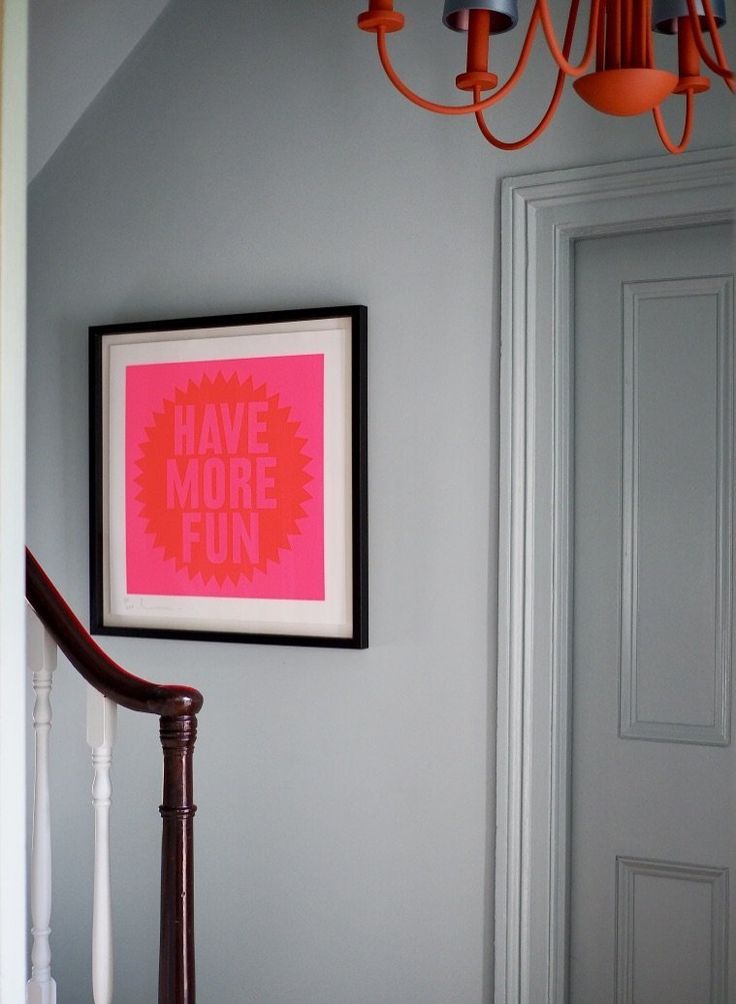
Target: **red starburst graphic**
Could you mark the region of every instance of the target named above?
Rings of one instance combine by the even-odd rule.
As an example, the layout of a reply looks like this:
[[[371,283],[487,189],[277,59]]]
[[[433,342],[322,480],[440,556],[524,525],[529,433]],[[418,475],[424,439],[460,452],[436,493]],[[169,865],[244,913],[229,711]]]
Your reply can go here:
[[[265,383],[255,386],[251,377],[241,380],[236,373],[227,379],[221,373],[212,380],[206,375],[165,399],[146,430],[146,439],[140,444],[141,456],[137,459],[136,498],[147,533],[153,534],[155,546],[192,578],[199,574],[205,583],[214,578],[221,587],[228,579],[236,586],[243,576],[250,582],[256,570],[265,573],[269,562],[278,563],[280,551],[290,550],[306,513],[302,505],[312,497],[305,487],[312,479],[305,469],[312,459],[302,451],[307,440],[298,434],[300,423],[290,419],[291,406],[279,406],[279,394],[270,394]]]

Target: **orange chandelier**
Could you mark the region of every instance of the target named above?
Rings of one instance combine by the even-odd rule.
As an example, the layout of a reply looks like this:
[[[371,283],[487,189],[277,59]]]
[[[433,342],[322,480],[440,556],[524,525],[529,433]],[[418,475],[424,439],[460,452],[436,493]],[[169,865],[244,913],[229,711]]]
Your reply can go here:
[[[581,0],[572,0],[563,41],[560,45],[547,0],[536,0],[515,70],[500,87],[497,75],[489,69],[490,38],[514,28],[518,22],[517,0],[445,0],[443,22],[451,30],[467,33],[467,68],[455,78],[457,88],[473,97],[471,102],[461,105],[439,104],[419,96],[402,81],[389,58],[386,35],[404,28],[404,16],[393,9],[393,0],[370,0],[369,9],[358,16],[358,27],[376,35],[380,61],[390,81],[410,101],[427,110],[446,115],[473,114],[484,137],[497,149],[514,150],[530,144],[546,129],[558,108],[566,78],[572,76],[577,94],[598,111],[622,117],[652,112],[658,134],[669,153],[679,153],[687,148],[693,131],[694,96],[710,88],[710,80],[701,73],[701,63],[736,94],[736,77],[727,63],[718,30],[726,21],[725,0],[591,0],[585,47],[580,63],[573,64],[570,59]],[[510,93],[525,71],[539,26],[558,70],[552,98],[539,124],[525,137],[509,143],[500,139],[490,130],[484,113]],[[678,36],[678,74],[659,68],[655,61],[653,32]],[[662,117],[661,103],[673,93],[684,97],[684,128],[679,142],[672,141]]]

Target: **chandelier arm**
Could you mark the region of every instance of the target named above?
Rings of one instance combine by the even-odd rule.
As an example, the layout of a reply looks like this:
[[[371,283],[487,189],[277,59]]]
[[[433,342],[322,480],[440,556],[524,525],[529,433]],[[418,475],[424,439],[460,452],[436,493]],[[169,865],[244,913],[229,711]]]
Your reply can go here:
[[[559,69],[556,87],[549,105],[543,117],[535,128],[525,137],[514,142],[506,142],[501,140],[492,133],[486,122],[482,111],[475,113],[476,122],[483,136],[492,146],[505,151],[512,151],[520,149],[532,143],[549,125],[557,110],[562,94],[566,77],[563,71]]]
[[[723,47],[720,37],[720,33],[715,18],[712,6],[711,0],[703,0],[703,8],[712,40],[717,62],[722,69],[728,73],[727,82],[730,85],[734,83],[734,74],[729,65]],[[701,39],[703,35],[699,20],[697,19],[697,27],[700,31]],[[732,91],[736,89],[734,86],[730,86]]]
[[[485,107],[489,107],[497,103],[509,94],[519,81],[525,70],[529,60],[537,28],[540,22],[539,12],[535,6],[532,14],[522,48],[516,66],[507,81],[484,103]],[[473,95],[476,102],[480,100],[480,92],[476,90]]]
[[[515,68],[505,83],[486,99],[482,99],[479,91],[475,91],[473,104],[465,106],[453,106],[437,105],[412,92],[401,80],[391,62],[385,42],[385,32],[378,30],[379,54],[383,68],[391,81],[400,92],[418,106],[432,110],[444,110],[444,114],[467,114],[473,111],[477,113],[496,104],[506,97],[517,85],[528,64],[536,33],[541,20],[540,14],[535,5]],[[580,0],[576,0],[576,9]]]
[[[385,28],[379,27],[376,33],[378,50],[380,61],[387,76],[396,89],[405,97],[414,104],[426,110],[447,115],[464,115],[481,111],[494,103],[498,99],[496,94],[484,100],[475,100],[472,104],[462,105],[448,105],[440,104],[427,100],[410,89],[401,79],[391,63],[386,43],[386,33]]]
[[[691,138],[694,121],[694,97],[692,89],[688,89],[686,93],[686,107],[684,128],[680,142],[676,145],[672,140],[664,122],[660,107],[655,107],[652,111],[658,134],[667,151],[673,154],[679,154],[686,150]]]
[[[585,72],[597,47],[597,30],[600,11],[600,0],[592,0],[590,19],[585,51],[579,64],[574,65],[569,62],[569,53],[561,49],[557,40],[547,0],[536,0],[535,9],[539,11],[542,24],[547,43],[553,58],[562,72],[569,76],[576,77],[580,76]],[[579,4],[577,0],[571,7],[569,25],[571,20],[574,29]]]
[[[727,85],[732,92],[736,93],[736,85],[733,72],[728,65],[718,32],[718,29],[709,0],[703,0],[703,8],[708,24],[714,49],[716,54],[715,60],[708,50],[696,6],[695,0],[688,0],[688,6],[695,42],[700,55],[704,62],[713,73],[724,78]]]
[[[509,151],[520,149],[530,144],[547,128],[555,114],[559,105],[567,76],[563,69],[559,67],[552,97],[544,115],[536,127],[525,137],[514,142],[505,142],[494,135],[488,126],[482,111],[476,112],[475,116],[477,124],[483,136],[490,144],[498,149]],[[567,61],[572,45],[577,15],[580,0],[573,0],[564,37],[562,54]],[[480,93],[477,88],[474,92],[476,102]],[[532,20],[537,16],[539,6],[536,6]]]
[[[483,136],[492,146],[505,151],[512,151],[520,149],[530,144],[547,128],[555,114],[560,102],[566,78],[566,74],[559,69],[556,84],[551,101],[543,117],[535,128],[526,136],[519,140],[512,142],[503,141],[494,135],[488,126],[482,111],[475,113],[476,122]]]

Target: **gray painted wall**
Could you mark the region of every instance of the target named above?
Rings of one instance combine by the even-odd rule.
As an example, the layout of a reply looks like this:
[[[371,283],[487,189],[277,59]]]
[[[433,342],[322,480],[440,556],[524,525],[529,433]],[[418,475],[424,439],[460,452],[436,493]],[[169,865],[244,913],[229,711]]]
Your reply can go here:
[[[393,93],[377,67],[373,41],[353,28],[360,3],[271,1],[268,8],[240,0],[174,0],[30,187],[29,542],[77,610],[87,612],[87,325],[97,323],[269,308],[363,302],[369,306],[371,648],[361,653],[110,638],[105,647],[141,675],[192,683],[206,694],[196,760],[198,972],[201,1004],[477,1004],[488,999],[492,838],[498,377],[498,182],[504,175],[659,152],[650,122],[603,121],[569,93],[551,133],[524,154],[501,155],[488,148],[469,122],[441,119],[413,108]],[[114,772],[114,870],[118,1004],[152,1000],[156,978],[159,761],[156,722],[123,712]],[[87,1000],[91,833],[81,684],[65,665],[57,675],[54,959],[62,998]],[[396,60],[414,85],[449,99],[463,49],[420,0],[406,0],[407,34],[395,40]],[[727,98],[724,88],[702,101],[696,146],[719,146]],[[508,137],[533,119],[516,104],[497,113],[498,130]],[[547,95],[553,73],[542,57],[531,75]],[[525,83],[517,96],[526,104],[541,98]]]
[[[92,100],[150,27],[168,0],[66,0],[62,5],[55,0],[30,0],[28,164],[28,176],[31,180],[45,164]]]

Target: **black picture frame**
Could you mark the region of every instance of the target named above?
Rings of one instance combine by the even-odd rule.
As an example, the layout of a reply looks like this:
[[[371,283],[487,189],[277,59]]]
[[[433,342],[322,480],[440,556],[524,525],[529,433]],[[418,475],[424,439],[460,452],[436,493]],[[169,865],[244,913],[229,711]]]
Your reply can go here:
[[[367,399],[367,307],[349,306],[268,311],[90,326],[89,331],[90,617],[92,634],[364,649],[368,646]],[[284,443],[282,456],[253,457],[247,450],[275,450],[273,443]],[[319,520],[322,524],[322,597],[319,592]]]

